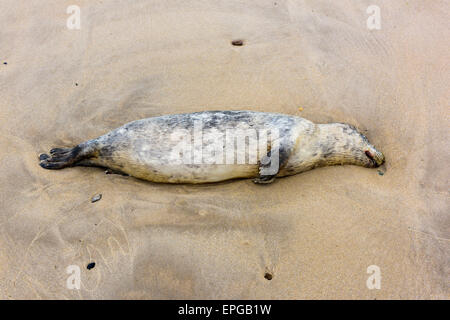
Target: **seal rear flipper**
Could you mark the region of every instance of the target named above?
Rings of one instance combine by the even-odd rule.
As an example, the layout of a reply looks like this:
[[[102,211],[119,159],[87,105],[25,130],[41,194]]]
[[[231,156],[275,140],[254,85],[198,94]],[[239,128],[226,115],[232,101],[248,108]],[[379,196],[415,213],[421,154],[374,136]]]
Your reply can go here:
[[[66,167],[73,166],[77,162],[85,158],[87,156],[82,152],[83,148],[79,146],[72,148],[55,148],[50,151],[50,156],[46,154],[41,154],[39,158],[41,167],[47,169],[61,169]]]

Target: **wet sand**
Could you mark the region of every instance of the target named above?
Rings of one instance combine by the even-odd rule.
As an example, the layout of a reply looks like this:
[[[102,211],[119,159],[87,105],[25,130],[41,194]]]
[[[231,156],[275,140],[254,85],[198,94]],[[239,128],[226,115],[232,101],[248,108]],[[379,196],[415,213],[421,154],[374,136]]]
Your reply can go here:
[[[68,1],[28,1],[23,4],[10,0],[0,3],[0,203],[0,299],[342,299],[449,299],[449,286],[449,122],[449,2],[442,1],[377,2],[381,10],[381,30],[368,30],[366,26],[368,1],[132,1],[76,1],[81,9],[81,30],[69,30],[66,26]],[[53,147],[70,146],[101,135],[131,120],[166,114],[220,109],[265,111],[299,115],[318,123],[345,122],[358,126],[388,159],[381,176],[377,170],[351,166],[321,168],[261,186],[245,180],[199,186],[155,184],[105,172],[98,168],[72,168],[51,172],[38,166],[38,155]],[[81,267],[81,290],[68,290],[66,268],[72,264]],[[381,271],[381,289],[368,290],[366,283],[369,265],[378,265]],[[103,199],[92,204],[90,198],[100,192]],[[230,41],[243,39],[243,46],[233,46]],[[94,261],[95,268],[86,269]]]

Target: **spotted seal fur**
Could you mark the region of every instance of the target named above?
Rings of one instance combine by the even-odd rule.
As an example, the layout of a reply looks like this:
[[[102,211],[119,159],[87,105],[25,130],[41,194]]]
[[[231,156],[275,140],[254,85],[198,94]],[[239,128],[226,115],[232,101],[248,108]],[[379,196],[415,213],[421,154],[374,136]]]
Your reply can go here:
[[[149,181],[171,183],[207,183],[239,178],[253,178],[255,183],[270,183],[276,178],[300,173],[320,166],[341,165],[351,164],[372,168],[380,166],[385,160],[384,155],[373,146],[354,126],[342,123],[316,124],[301,117],[281,114],[247,111],[207,111],[201,112],[154,117],[131,122],[102,136],[82,143],[72,148],[57,148],[50,150],[50,155],[40,154],[40,166],[46,169],[60,169],[72,166],[95,166],[104,167]],[[247,160],[251,158],[249,146],[254,139],[263,135],[259,132],[277,132],[275,138],[264,147],[260,148],[252,161],[240,162],[235,159],[244,156]],[[217,142],[225,141],[232,131],[244,132],[245,144],[241,145],[241,150],[233,149],[237,154],[228,159],[228,149],[222,154],[220,149],[225,149],[225,145]],[[198,122],[201,124],[201,137],[196,139],[194,130]],[[235,146],[236,141],[230,140],[231,146]],[[226,158],[231,161],[220,161]],[[176,158],[178,153],[181,158]]]

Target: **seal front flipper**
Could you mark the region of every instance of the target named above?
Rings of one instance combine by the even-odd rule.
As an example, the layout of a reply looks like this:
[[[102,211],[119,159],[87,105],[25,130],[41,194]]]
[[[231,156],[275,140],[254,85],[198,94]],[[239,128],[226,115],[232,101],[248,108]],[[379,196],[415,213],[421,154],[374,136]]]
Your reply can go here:
[[[277,175],[267,175],[265,176],[261,176],[252,180],[255,184],[269,184],[273,182],[275,180],[276,176]]]
[[[272,183],[275,179],[281,168],[286,164],[289,157],[293,149],[293,144],[288,142],[287,139],[283,139],[279,145],[272,147],[270,151],[263,157],[259,163],[259,177],[252,180],[255,184],[267,184]]]

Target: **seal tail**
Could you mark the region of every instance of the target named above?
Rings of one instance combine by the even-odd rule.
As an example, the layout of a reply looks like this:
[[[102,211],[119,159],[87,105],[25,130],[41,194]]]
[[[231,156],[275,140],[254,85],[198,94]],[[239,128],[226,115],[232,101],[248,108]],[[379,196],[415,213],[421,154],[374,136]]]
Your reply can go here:
[[[50,156],[46,154],[42,154],[39,156],[40,162],[40,167],[47,169],[61,169],[67,167],[73,166],[78,162],[89,157],[90,156],[89,152],[85,152],[90,148],[86,148],[81,144],[71,148],[55,148],[50,151]]]

